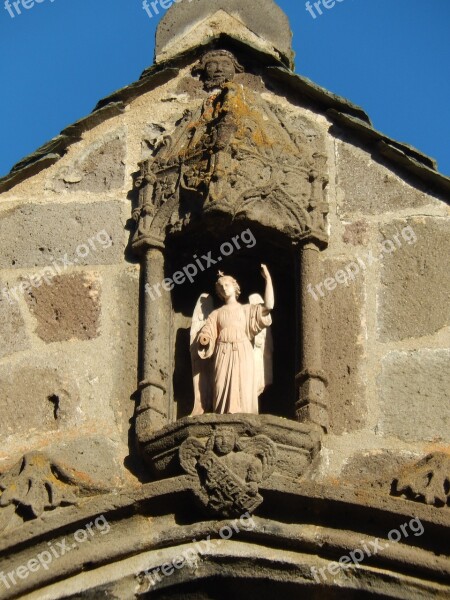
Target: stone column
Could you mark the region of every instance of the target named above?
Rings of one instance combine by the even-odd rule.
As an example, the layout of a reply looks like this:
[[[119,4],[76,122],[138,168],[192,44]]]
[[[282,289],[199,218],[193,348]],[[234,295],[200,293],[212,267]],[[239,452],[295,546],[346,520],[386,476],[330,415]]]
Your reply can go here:
[[[298,396],[296,407],[296,414],[299,422],[311,422],[321,426],[326,431],[328,427],[328,410],[326,392],[326,378],[322,370],[321,348],[322,344],[321,335],[322,331],[321,322],[321,302],[314,297],[308,290],[308,284],[314,285],[320,282],[320,249],[315,243],[310,242],[303,245],[300,249],[298,258],[299,266],[299,279],[300,315],[301,346],[300,350],[301,362],[300,371],[297,376]]]
[[[151,433],[160,429],[170,422],[170,381],[169,377],[170,365],[171,321],[170,294],[163,290],[161,285],[165,277],[163,247],[152,246],[146,251],[142,264],[143,271],[142,278],[142,312],[141,331],[140,402],[137,412],[136,425],[137,436],[140,441],[145,441]]]

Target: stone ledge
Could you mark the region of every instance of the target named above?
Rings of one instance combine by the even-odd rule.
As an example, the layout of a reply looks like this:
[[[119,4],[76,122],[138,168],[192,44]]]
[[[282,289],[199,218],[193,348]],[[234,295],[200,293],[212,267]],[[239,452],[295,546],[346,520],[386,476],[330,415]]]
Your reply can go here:
[[[269,415],[223,415],[208,414],[198,417],[186,417],[166,427],[157,433],[142,436],[140,440],[144,455],[156,478],[165,478],[183,473],[179,461],[178,454],[182,443],[190,437],[201,439],[207,438],[216,430],[221,427],[232,428],[238,436],[250,436],[265,435],[277,446],[277,462],[274,470],[285,476],[295,478],[301,477],[320,451],[321,429],[311,424],[302,424],[282,418]]]

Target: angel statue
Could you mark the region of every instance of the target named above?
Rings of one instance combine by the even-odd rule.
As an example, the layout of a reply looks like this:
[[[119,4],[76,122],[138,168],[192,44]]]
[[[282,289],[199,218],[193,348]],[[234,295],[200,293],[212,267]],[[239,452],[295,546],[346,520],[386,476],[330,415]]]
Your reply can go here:
[[[268,384],[272,384],[272,359],[273,347],[270,329],[272,321],[270,312],[274,309],[274,291],[271,277],[266,265],[261,265],[261,271],[266,283],[264,300],[258,295],[251,295],[249,304],[239,304],[240,287],[235,279],[220,272],[216,285],[216,293],[225,304],[215,311],[212,297],[207,294],[201,294],[194,312],[191,330],[191,353],[195,399],[192,416],[208,413],[226,414],[237,413],[258,414],[258,397]]]

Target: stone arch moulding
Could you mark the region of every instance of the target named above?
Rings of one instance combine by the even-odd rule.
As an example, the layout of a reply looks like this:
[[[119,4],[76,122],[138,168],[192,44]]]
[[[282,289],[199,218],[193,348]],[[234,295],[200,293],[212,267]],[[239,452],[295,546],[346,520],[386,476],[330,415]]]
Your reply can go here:
[[[33,578],[17,578],[15,587],[7,578],[10,598],[98,598],[102,597],[139,598],[177,597],[181,584],[183,599],[190,592],[210,593],[212,598],[253,597],[264,582],[261,598],[272,598],[275,591],[283,591],[284,598],[312,597],[322,598],[325,592],[332,598],[358,598],[448,598],[449,565],[445,555],[450,523],[445,515],[437,515],[431,507],[400,498],[372,496],[368,502],[358,491],[306,484],[301,491],[298,485],[274,474],[261,487],[266,500],[257,516],[204,519],[188,501],[191,478],[174,478],[145,484],[139,489],[87,497],[79,505],[49,512],[46,519],[26,523],[1,541],[0,550],[9,552],[5,578],[47,548],[58,548],[62,540],[72,541],[80,527],[87,523],[100,523],[94,536],[79,548],[83,561],[74,560],[72,553],[65,553],[53,561],[50,569],[40,569]],[[424,535],[411,535],[392,544],[387,532],[397,530],[414,515],[427,531],[440,527],[444,533],[432,541]],[[348,562],[336,566],[339,557],[348,557]],[[239,591],[234,595],[233,581]]]
[[[136,228],[131,245],[142,261],[142,357],[140,367],[140,398],[136,421],[137,437],[157,476],[167,476],[171,469],[171,459],[161,463],[158,450],[153,451],[155,439],[159,439],[162,429],[168,457],[188,435],[182,435],[170,449],[171,427],[176,420],[172,380],[174,370],[173,343],[173,302],[171,294],[165,293],[155,300],[145,291],[161,284],[167,276],[169,245],[176,244],[190,246],[192,240],[208,232],[223,240],[229,239],[237,224],[254,227],[265,241],[287,249],[293,257],[295,280],[296,367],[292,377],[295,394],[291,414],[309,430],[308,454],[316,442],[316,433],[326,431],[328,422],[325,375],[321,367],[321,328],[320,307],[306,290],[307,284],[320,281],[320,251],[327,246],[327,213],[326,188],[328,183],[327,162],[323,140],[311,140],[298,129],[286,122],[282,109],[273,107],[245,86],[235,81],[236,74],[245,71],[236,56],[227,50],[208,50],[191,72],[203,81],[205,98],[195,110],[188,110],[178,119],[170,135],[164,134],[156,144],[152,156],[142,162],[135,183],[138,199],[133,211]],[[205,440],[224,419],[215,415],[217,422],[211,423],[208,415],[185,419],[186,425],[203,423],[199,436]],[[255,424],[248,429],[248,419],[232,419],[237,433],[252,437],[258,428]]]

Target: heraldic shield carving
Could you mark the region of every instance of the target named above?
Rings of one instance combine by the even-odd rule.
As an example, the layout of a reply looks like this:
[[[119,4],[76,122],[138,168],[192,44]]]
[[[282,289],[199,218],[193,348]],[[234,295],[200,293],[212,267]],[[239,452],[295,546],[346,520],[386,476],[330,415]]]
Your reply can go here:
[[[194,437],[190,437],[181,445],[179,453],[181,466],[189,474],[197,478],[199,485],[195,492],[200,502],[212,512],[227,517],[237,517],[247,512],[252,514],[263,501],[263,497],[258,492],[258,485],[269,477],[275,468],[276,460],[276,446],[265,434],[252,437],[239,437],[232,427],[218,427],[205,443]]]

